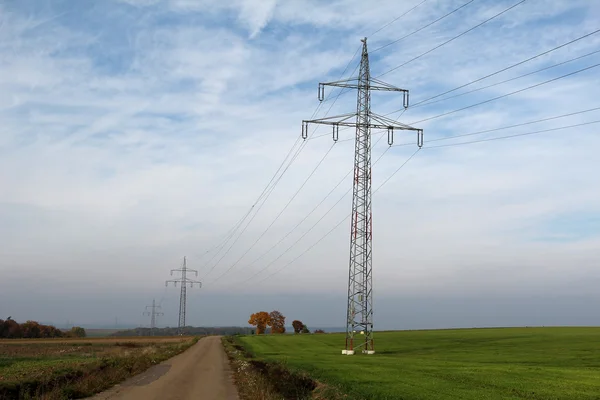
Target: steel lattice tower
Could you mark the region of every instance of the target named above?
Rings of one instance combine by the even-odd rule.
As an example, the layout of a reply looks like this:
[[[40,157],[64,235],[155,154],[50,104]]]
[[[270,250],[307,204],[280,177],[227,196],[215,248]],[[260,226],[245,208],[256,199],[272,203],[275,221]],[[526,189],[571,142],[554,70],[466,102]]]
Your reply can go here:
[[[146,312],[145,310],[143,314],[149,316],[151,316],[151,335],[154,335],[154,330],[156,326],[156,318],[157,316],[161,316],[165,315],[161,312],[156,311],[157,309],[161,309],[160,305],[156,306],[155,304],[155,300],[154,298],[151,306],[146,306]],[[149,307],[150,309],[151,307],[151,311],[147,311]]]
[[[423,131],[371,112],[371,90],[402,92],[404,109],[408,107],[409,98],[408,90],[398,88],[371,77],[370,72],[367,39],[363,38],[362,53],[358,77],[336,82],[319,83],[319,100],[324,101],[325,86],[357,89],[357,104],[356,113],[353,113],[313,120],[303,120],[302,136],[305,141],[308,137],[308,127],[309,123],[333,125],[333,140],[337,142],[339,135],[339,126],[356,127],[351,225],[346,335],[346,344],[342,354],[352,355],[356,349],[362,347],[363,353],[374,354],[373,328],[372,254],[372,223],[371,128],[388,130],[388,145],[393,145],[393,133],[394,129],[417,131],[417,144],[420,148],[423,143]],[[361,340],[355,340],[355,335],[361,335]]]
[[[199,281],[193,280],[187,277],[187,272],[193,272],[198,277],[198,271],[187,268],[186,256],[184,257],[183,266],[179,269],[174,269],[170,271],[171,275],[173,275],[173,272],[181,272],[181,278],[173,280],[168,280],[164,283],[167,287],[169,283],[174,283],[175,288],[178,282],[181,283],[180,301],[179,312],[178,333],[181,334],[183,329],[186,325],[186,306],[187,286],[188,282],[191,288],[194,284],[198,284],[200,288],[203,284]]]

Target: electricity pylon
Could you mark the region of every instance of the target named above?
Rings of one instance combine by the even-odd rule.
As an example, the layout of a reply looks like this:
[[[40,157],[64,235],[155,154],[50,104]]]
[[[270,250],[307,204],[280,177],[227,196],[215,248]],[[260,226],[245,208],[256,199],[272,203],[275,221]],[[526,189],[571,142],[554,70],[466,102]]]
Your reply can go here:
[[[166,287],[170,283],[174,283],[175,288],[178,282],[181,283],[179,314],[178,332],[181,336],[182,331],[185,326],[186,314],[186,304],[187,284],[189,283],[190,287],[193,287],[194,284],[198,284],[202,288],[202,282],[198,281],[187,278],[187,272],[193,272],[198,277],[198,271],[187,268],[186,257],[184,257],[183,265],[181,269],[174,269],[170,271],[171,275],[173,275],[173,272],[181,272],[181,277],[177,279],[173,280],[168,280],[164,283]]]
[[[146,306],[146,311],[144,311],[143,315],[150,316],[151,318],[151,335],[154,336],[154,332],[156,325],[156,317],[158,316],[162,316],[165,314],[163,313],[155,310],[160,309],[161,309],[161,305],[155,305],[155,300],[154,298],[151,306]],[[151,311],[147,311],[149,307],[150,309],[151,307]]]
[[[338,140],[339,126],[356,127],[355,143],[353,193],[351,221],[349,274],[346,327],[346,344],[342,354],[352,355],[357,348],[363,347],[362,351],[366,354],[374,354],[373,327],[372,270],[372,238],[371,143],[371,129],[388,129],[388,145],[392,146],[394,130],[408,130],[417,132],[417,144],[420,148],[423,144],[423,130],[406,125],[386,117],[371,112],[371,90],[398,92],[403,93],[403,107],[408,109],[409,91],[395,87],[370,76],[367,38],[364,38],[359,73],[358,77],[335,82],[319,83],[318,92],[319,102],[324,100],[325,86],[357,89],[357,105],[356,112],[337,116],[311,120],[302,120],[302,138],[306,140],[308,136],[308,124],[319,124],[332,125],[334,143]],[[354,339],[357,334],[365,336],[357,344]]]

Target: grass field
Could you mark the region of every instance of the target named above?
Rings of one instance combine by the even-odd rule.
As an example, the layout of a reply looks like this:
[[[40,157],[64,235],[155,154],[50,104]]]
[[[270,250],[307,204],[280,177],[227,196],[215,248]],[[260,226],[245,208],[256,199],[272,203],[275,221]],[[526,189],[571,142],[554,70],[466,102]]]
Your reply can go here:
[[[27,398],[59,399],[66,398],[81,398],[105,389],[116,383],[182,351],[194,342],[192,337],[144,338],[128,338],[50,339],[32,339],[0,340],[0,399]]]
[[[336,387],[353,398],[418,400],[457,399],[569,399],[600,399],[600,328],[507,328],[503,329],[481,329],[387,332],[375,332],[376,355],[341,356],[345,334],[257,336],[240,337],[241,344],[259,359],[283,362],[289,368],[306,372],[314,379]]]

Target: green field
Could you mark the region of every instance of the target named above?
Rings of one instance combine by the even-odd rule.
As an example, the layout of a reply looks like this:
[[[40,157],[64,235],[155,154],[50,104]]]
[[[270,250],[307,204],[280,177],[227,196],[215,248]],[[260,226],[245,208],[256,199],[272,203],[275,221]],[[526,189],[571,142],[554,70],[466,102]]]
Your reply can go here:
[[[345,338],[344,334],[256,336],[240,337],[242,344],[259,359],[284,362],[291,369],[305,371],[314,379],[336,387],[353,398],[421,400],[450,399],[503,399],[600,399],[600,328],[506,328],[422,331],[375,332],[376,355],[341,356]]]

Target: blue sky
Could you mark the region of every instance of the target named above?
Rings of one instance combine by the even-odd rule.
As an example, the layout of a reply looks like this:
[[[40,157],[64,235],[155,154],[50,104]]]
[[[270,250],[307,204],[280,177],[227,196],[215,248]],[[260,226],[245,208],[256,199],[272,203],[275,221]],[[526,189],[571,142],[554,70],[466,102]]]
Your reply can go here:
[[[429,0],[377,33],[371,34],[421,1],[380,0],[359,14],[359,0],[321,1],[239,0],[228,2],[207,0],[0,1],[0,243],[0,313],[23,319],[60,320],[65,315],[84,323],[136,319],[153,297],[165,299],[166,323],[176,321],[177,291],[164,289],[163,282],[186,254],[202,277],[212,268],[203,288],[193,292],[189,316],[207,324],[243,324],[239,317],[259,307],[302,310],[286,296],[308,293],[314,300],[338,293],[343,302],[347,279],[348,221],[292,264],[287,265],[348,214],[352,200],[347,196],[308,234],[284,254],[352,185],[347,179],[299,228],[258,262],[251,263],[269,249],[319,203],[352,167],[352,140],[336,144],[302,191],[255,246],[254,242],[271,223],[332,145],[326,127],[314,133],[324,137],[308,141],[252,223],[224,258],[203,256],[249,209],[300,134],[301,120],[311,117],[317,106],[317,82],[337,80],[349,64],[345,77],[358,65],[359,40],[367,35],[374,77],[410,60],[519,2],[476,0],[441,21],[381,51],[374,50],[407,35],[467,2],[451,0]],[[494,297],[592,296],[597,301],[600,194],[597,177],[600,124],[502,140],[451,147],[433,147],[600,120],[599,111],[474,136],[427,144],[428,140],[501,127],[598,107],[599,68],[595,68],[461,112],[415,124],[425,130],[426,146],[374,196],[374,247],[375,289],[389,311],[410,300],[432,320],[410,319],[401,327],[439,326],[423,298],[466,298],[492,305]],[[600,4],[591,0],[528,0],[499,17],[381,78],[410,91],[412,104],[487,75],[598,29]],[[455,98],[406,110],[400,121],[411,123],[493,98],[600,63],[599,52],[547,70]],[[451,94],[456,94],[498,83],[600,50],[600,34],[594,35]],[[417,149],[413,146],[386,148],[385,138],[373,148],[374,160],[387,151],[374,168],[374,186],[379,186]],[[373,111],[383,115],[401,108],[401,98],[387,93],[373,96]],[[311,325],[343,325],[345,311],[327,308]],[[328,115],[354,111],[355,93],[340,96]],[[7,299],[22,290],[12,282],[24,278],[30,284],[31,300],[11,304]],[[277,275],[258,283],[267,273],[240,284],[267,265]],[[451,326],[468,325],[480,319],[464,314]],[[243,302],[243,295],[265,293],[264,301]],[[396,134],[396,143],[412,142],[415,136]],[[540,310],[519,310],[519,322]],[[67,298],[81,296],[81,302],[69,308]],[[199,308],[219,300],[220,310]],[[340,132],[340,139],[353,138],[350,130]],[[317,116],[323,117],[331,102],[320,108]],[[111,302],[101,303],[108,292]]]

